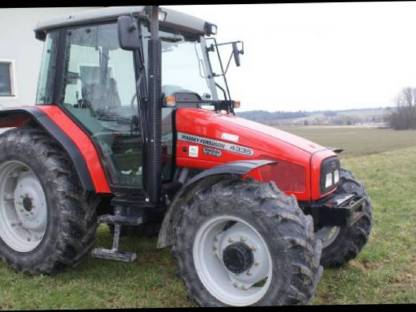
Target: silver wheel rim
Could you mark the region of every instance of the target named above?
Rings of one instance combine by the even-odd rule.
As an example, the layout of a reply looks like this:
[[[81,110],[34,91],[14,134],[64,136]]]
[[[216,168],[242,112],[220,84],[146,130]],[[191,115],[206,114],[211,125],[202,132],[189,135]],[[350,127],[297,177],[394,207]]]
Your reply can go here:
[[[338,236],[340,232],[340,227],[338,226],[327,226],[322,228],[316,232],[316,237],[321,240],[322,244],[322,248],[325,248],[332,244]]]
[[[0,165],[0,238],[12,249],[18,252],[29,252],[35,249],[41,242],[46,231],[47,219],[47,205],[46,198],[41,183],[33,171],[28,166],[21,162],[17,161],[9,161]]]
[[[232,216],[218,216],[205,221],[197,232],[193,246],[193,258],[196,270],[200,280],[209,293],[222,303],[234,306],[245,306],[254,304],[264,297],[271,285],[272,273],[272,258],[268,247],[263,238],[254,227],[240,218]],[[223,262],[223,252],[227,246],[237,242],[241,242],[247,245],[251,250],[254,259],[252,265],[242,273],[236,274],[230,271]],[[224,231],[224,228],[230,221],[235,223]]]

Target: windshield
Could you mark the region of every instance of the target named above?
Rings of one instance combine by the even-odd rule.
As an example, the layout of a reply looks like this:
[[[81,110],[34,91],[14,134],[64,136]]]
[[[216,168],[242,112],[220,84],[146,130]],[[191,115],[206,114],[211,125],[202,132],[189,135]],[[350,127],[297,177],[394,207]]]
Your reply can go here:
[[[209,73],[210,73],[206,58],[205,47],[205,42],[202,40],[190,40],[182,35],[164,31],[159,32],[162,48],[162,92],[164,96],[172,95],[177,92],[190,92],[197,93],[203,99],[216,99],[217,93],[215,89],[215,85],[212,85],[213,80]],[[147,61],[147,44],[150,34],[147,27],[142,27],[143,39],[143,51]]]
[[[206,76],[203,67],[201,43],[196,41],[193,42],[185,41],[182,36],[176,36],[175,42],[171,42],[163,39],[166,35],[162,33],[161,35],[162,43],[162,92],[166,95],[170,95],[176,92],[195,92],[202,96],[210,98],[212,95],[206,80],[204,77]]]

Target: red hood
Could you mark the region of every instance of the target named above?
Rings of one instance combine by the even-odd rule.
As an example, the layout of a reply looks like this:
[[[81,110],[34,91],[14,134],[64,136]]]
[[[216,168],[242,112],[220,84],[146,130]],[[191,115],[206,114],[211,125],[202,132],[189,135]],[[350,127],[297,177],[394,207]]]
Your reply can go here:
[[[217,116],[216,118],[219,122],[232,123],[235,127],[242,128],[251,132],[259,139],[264,138],[270,140],[278,140],[287,143],[311,154],[319,150],[322,150],[324,147],[317,144],[313,142],[303,138],[276,128],[275,127],[267,126],[263,124],[245,119],[233,116],[224,116]],[[261,134],[261,138],[257,136]]]
[[[223,132],[239,136],[238,142],[234,141],[236,143],[261,150],[268,153],[276,147],[285,144],[289,145],[310,154],[314,153],[325,148],[311,141],[278,129],[245,119],[228,114],[220,114],[207,110],[188,108],[179,109],[177,114],[182,121],[177,123],[180,131],[187,132],[192,129],[191,133],[224,141],[228,140],[223,136]]]

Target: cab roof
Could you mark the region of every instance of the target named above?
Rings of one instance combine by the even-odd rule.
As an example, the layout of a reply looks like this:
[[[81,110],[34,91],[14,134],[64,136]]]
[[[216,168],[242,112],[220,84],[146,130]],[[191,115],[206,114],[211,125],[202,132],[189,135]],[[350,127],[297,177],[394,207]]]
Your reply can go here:
[[[51,30],[64,27],[81,25],[104,22],[115,20],[120,16],[125,15],[132,15],[145,18],[147,19],[146,10],[146,6],[121,6],[117,7],[108,7],[97,9],[93,9],[52,18],[38,23],[34,30],[37,39],[44,40],[47,32]],[[160,25],[173,28],[185,32],[197,35],[210,35],[211,23],[193,16],[163,7],[161,10],[167,14],[165,20],[160,22]]]

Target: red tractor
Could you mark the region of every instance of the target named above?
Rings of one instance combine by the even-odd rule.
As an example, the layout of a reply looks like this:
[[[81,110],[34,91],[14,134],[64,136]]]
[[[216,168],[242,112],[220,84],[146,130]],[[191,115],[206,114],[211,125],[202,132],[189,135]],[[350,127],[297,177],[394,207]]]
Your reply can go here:
[[[367,241],[372,225],[371,204],[365,189],[349,172],[341,168],[335,151],[277,129],[236,117],[233,110],[240,104],[232,100],[225,75],[233,58],[238,67],[243,49],[242,42],[217,43],[215,36],[217,27],[209,22],[165,8],[136,6],[97,9],[40,23],[35,30],[36,38],[43,41],[45,45],[35,105],[0,111],[0,128],[12,128],[0,135],[0,257],[16,270],[33,274],[53,274],[68,266],[74,266],[90,254],[96,257],[131,262],[137,254],[118,250],[120,234],[158,233],[158,248],[170,247],[177,261],[179,272],[192,299],[202,306],[228,306],[306,304],[312,298],[324,267],[337,267],[356,257]],[[113,234],[112,249],[95,248],[96,229],[99,223],[108,224]],[[226,63],[221,60],[222,48],[229,49]]]

